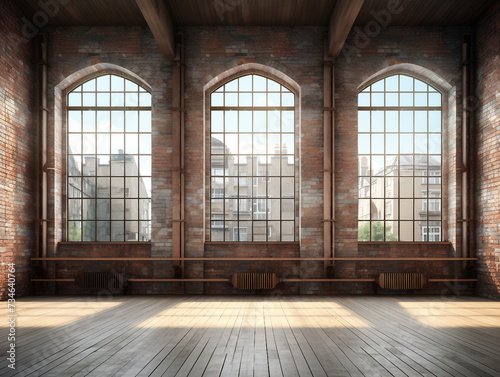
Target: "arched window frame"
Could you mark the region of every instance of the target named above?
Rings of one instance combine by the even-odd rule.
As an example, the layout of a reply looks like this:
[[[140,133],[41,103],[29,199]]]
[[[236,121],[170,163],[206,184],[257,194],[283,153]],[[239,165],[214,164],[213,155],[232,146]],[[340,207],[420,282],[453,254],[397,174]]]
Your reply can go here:
[[[103,64],[104,69],[99,69],[89,74],[76,73],[64,81],[73,81],[62,90],[63,113],[64,157],[65,182],[63,186],[65,191],[63,236],[66,241],[73,242],[123,242],[128,241],[151,242],[151,183],[143,185],[149,187],[147,194],[139,194],[141,182],[145,180],[152,181],[152,168],[151,164],[152,156],[151,144],[152,130],[151,120],[152,116],[151,89],[144,81],[134,74],[127,71],[121,67]],[[137,153],[131,153],[130,156],[136,156],[138,161],[144,158],[150,162],[141,162],[146,169],[137,167],[137,175],[117,175],[112,177],[110,172],[109,179],[121,177],[124,181],[122,186],[123,192],[123,197],[114,198],[109,187],[109,197],[98,197],[97,190],[95,196],[95,220],[90,220],[95,222],[95,236],[94,240],[85,238],[83,226],[81,228],[81,240],[71,239],[69,222],[71,221],[69,200],[71,199],[69,182],[70,176],[68,167],[69,161],[69,137],[71,133],[69,115],[71,111],[82,111],[82,124],[84,110],[94,110],[97,118],[97,111],[122,111],[137,112],[148,112],[145,123],[147,131],[138,123],[137,132],[126,130],[125,119],[123,126],[124,146],[128,135],[137,135],[138,143]],[[73,106],[69,99],[71,93],[75,93],[75,89],[82,87],[82,94],[84,91],[83,86],[93,80],[108,76],[110,80],[112,76],[124,81],[123,91],[114,91],[112,87],[109,88],[110,100],[109,105],[101,106],[97,103],[98,90],[91,91],[96,97],[95,106],[86,106],[82,101],[81,106]],[[112,199],[124,200],[124,213],[123,219],[113,220],[112,215],[113,210],[110,206],[110,218],[98,220],[97,200]],[[126,178],[137,179],[138,183],[137,198],[126,198]],[[111,221],[123,222],[123,239],[113,239]],[[100,226],[99,221],[110,223],[110,239],[99,239],[98,232]],[[137,200],[137,219],[126,216],[127,206],[125,202]],[[129,221],[137,224],[137,238],[127,237],[127,225]],[[115,106],[111,105],[113,93],[123,94],[124,101],[123,105]],[[128,105],[129,97],[133,98],[136,93],[138,98],[142,96],[147,97],[145,106],[140,98],[137,104]],[[148,154],[139,147],[141,135],[146,136],[145,142],[149,145]],[[121,133],[110,130],[110,147],[109,154],[110,160],[117,153],[112,153],[113,143],[111,135]],[[124,149],[124,171],[128,153]],[[128,86],[137,86],[137,91],[127,89]],[[99,134],[96,120],[96,130],[88,134]],[[99,155],[96,143],[94,156]],[[85,155],[82,142],[81,157]],[[83,169],[81,175],[83,183],[84,174]],[[83,125],[80,134],[84,134]],[[145,200],[150,204],[142,204]],[[139,120],[142,113],[138,113]],[[96,184],[98,176],[96,171]]]
[[[386,194],[387,185],[386,180],[388,176],[384,175],[384,193],[378,200],[383,200],[382,232],[384,236],[383,239],[374,239],[373,223],[380,221],[372,216],[373,203],[372,188],[373,184],[372,168],[369,176],[362,172],[362,155],[369,155],[370,159],[375,154],[371,148],[369,154],[358,151],[358,241],[395,241],[391,236],[388,240],[386,222],[397,222],[398,228],[397,241],[423,242],[428,241],[434,241],[439,242],[443,240],[446,227],[444,208],[443,204],[446,198],[445,189],[445,171],[444,171],[446,152],[443,141],[446,136],[447,98],[447,92],[451,87],[435,74],[425,69],[405,65],[401,65],[400,70],[396,70],[396,67],[390,67],[369,79],[358,87],[358,139],[364,134],[370,135],[370,147],[373,147],[372,135],[378,133],[370,129],[363,128],[362,111],[368,112],[378,110],[384,112],[384,131],[380,134],[384,135],[384,151],[382,155],[384,159],[384,174],[386,170],[385,156],[392,154],[387,152],[387,125],[385,121],[388,111],[398,111],[398,121],[402,111],[427,111],[427,123],[429,119],[429,111],[439,111],[438,117],[440,124],[439,132],[431,132],[428,127],[426,133],[428,146],[431,134],[440,134],[439,153],[431,153],[427,150],[426,157],[439,155],[440,162],[439,177],[439,212],[439,221],[434,218],[430,218],[428,206],[422,205],[422,212],[426,211],[426,220],[421,229],[439,228],[438,232],[432,231],[422,235],[422,239],[416,236],[416,223],[420,221],[415,215],[416,209],[415,200],[426,199],[432,200],[428,189],[426,198],[415,195],[416,181],[412,181],[412,197],[407,199],[412,201],[412,217],[410,221],[407,216],[401,216],[401,208],[400,201],[408,198],[401,193],[401,178],[407,179],[407,175],[401,175],[399,162],[398,165],[398,195],[394,198],[388,198]],[[398,78],[398,91],[388,91],[385,86],[386,80],[395,77],[407,77],[413,80],[413,85],[418,82],[420,86],[427,86],[427,90],[424,92],[413,87],[412,91],[402,91]],[[369,93],[373,85],[382,85],[383,89],[379,91],[372,91],[383,96],[382,105],[378,106],[371,103],[366,107],[361,96],[373,97]],[[393,107],[386,104],[387,94],[397,94],[401,101],[401,93],[412,96],[412,105],[399,103]],[[387,219],[386,213],[387,199],[397,200],[398,214],[397,218]],[[416,105],[417,95],[427,94],[426,101],[430,101],[430,93],[439,95],[439,106],[435,101],[432,105],[428,102],[424,105]],[[412,179],[417,181],[420,177],[428,186],[431,180],[435,180],[429,170],[429,161],[427,158],[426,176],[413,173]],[[401,237],[401,222],[412,222],[412,237]],[[361,181],[366,177],[370,178],[368,198],[363,197]],[[402,154],[417,156],[415,136],[412,140],[413,144],[412,153],[401,152],[399,143],[397,156],[399,161]],[[365,232],[360,230],[365,223],[369,223],[369,239],[363,239]],[[367,219],[363,211],[362,200],[369,202]],[[415,135],[424,133],[413,128],[409,134]],[[436,83],[424,76],[423,72],[431,75],[436,81]],[[399,127],[397,133],[399,141],[404,133]],[[417,121],[413,113],[413,122]],[[358,149],[362,142],[358,140]],[[373,118],[370,114],[370,123]],[[438,221],[440,225],[435,225]]]
[[[230,82],[239,78],[249,75],[256,75],[271,80],[284,87],[293,94],[295,99],[293,108],[294,112],[294,176],[294,236],[293,240],[287,241],[270,241],[268,236],[266,240],[247,239],[247,242],[275,242],[283,244],[290,242],[298,242],[300,238],[300,217],[299,215],[300,203],[300,103],[301,94],[300,87],[292,79],[278,71],[273,70],[274,75],[270,73],[270,68],[252,63],[250,64],[245,64],[229,70],[219,75],[209,82],[204,88],[205,116],[205,185],[206,189],[205,202],[205,242],[235,242],[230,240],[220,241],[215,241],[211,236],[211,210],[210,206],[211,190],[211,180],[210,176],[211,170],[211,155],[210,151],[211,145],[211,94],[221,87]],[[263,110],[267,108],[255,108]],[[245,242],[243,239],[238,242]]]

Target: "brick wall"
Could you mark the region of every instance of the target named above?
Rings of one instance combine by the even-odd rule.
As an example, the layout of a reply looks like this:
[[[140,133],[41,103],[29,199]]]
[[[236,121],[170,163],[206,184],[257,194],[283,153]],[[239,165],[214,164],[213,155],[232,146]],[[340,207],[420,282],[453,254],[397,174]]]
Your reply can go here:
[[[204,156],[203,151],[203,119],[205,115],[203,103],[203,87],[220,75],[241,65],[254,63],[266,66],[268,71],[275,76],[279,73],[284,74],[300,86],[301,93],[300,100],[302,114],[301,153],[302,198],[301,203],[301,229],[302,235],[300,251],[293,247],[297,256],[322,256],[322,221],[323,217],[322,201],[323,196],[322,187],[323,151],[321,147],[323,138],[322,84],[323,70],[323,36],[325,31],[320,28],[262,28],[230,27],[226,28],[187,28],[182,30],[186,35],[186,124],[186,212],[189,217],[186,227],[186,256],[200,257],[204,256],[203,220],[205,192],[202,187],[205,177],[203,167]],[[255,252],[258,254],[258,249],[235,245],[230,245],[221,250],[225,255],[236,257]],[[188,267],[187,273],[196,276],[212,276],[213,264],[204,265],[191,263]],[[266,262],[256,262],[252,264],[252,270],[269,271],[270,265]],[[216,287],[210,287],[210,293],[223,293],[230,289],[222,283]],[[228,274],[249,268],[247,265],[238,266],[233,263]],[[206,252],[218,253],[211,245]],[[288,254],[289,248],[281,248],[283,254]],[[205,222],[209,220],[208,209],[205,213]],[[317,276],[322,270],[322,266],[314,272]],[[292,291],[298,292],[297,288],[291,287]],[[279,250],[279,246],[275,246],[274,250]]]
[[[120,262],[106,261],[95,262],[93,261],[61,261],[57,263],[56,273],[54,277],[59,279],[70,278],[75,278],[80,272],[93,272],[108,271],[116,273],[122,273],[126,278],[139,277],[152,277],[154,263],[146,261],[141,262],[125,261]],[[82,256],[105,257],[138,258],[151,256],[151,244],[123,243],[111,243],[104,245],[101,243],[88,243],[83,246],[77,243],[61,243],[58,249],[58,253],[67,257],[84,257]],[[56,288],[53,283],[37,283],[38,293],[48,293],[55,292],[58,294],[97,294],[104,295],[129,293],[127,294],[142,293],[151,293],[140,284],[126,284],[118,289],[114,289],[109,287],[103,289],[95,290],[86,289],[82,288],[75,283],[59,283]],[[167,263],[165,262],[155,262],[158,263]]]
[[[358,87],[367,80],[381,70],[388,72],[389,67],[400,65],[411,76],[429,72],[437,75],[434,84],[439,85],[438,79],[449,85],[449,93],[443,96],[448,106],[448,123],[444,128],[448,135],[448,145],[443,146],[446,154],[444,170],[449,182],[444,181],[444,187],[449,187],[448,203],[444,203],[449,216],[448,233],[444,237],[453,242],[454,249],[456,245],[454,231],[456,218],[452,210],[456,207],[458,198],[454,172],[457,158],[460,154],[458,137],[461,119],[461,85],[460,74],[462,33],[468,29],[452,28],[416,28],[392,27],[387,29],[383,29],[379,35],[373,38],[365,48],[358,49],[358,53],[347,56],[343,53],[337,60],[336,65],[337,80],[336,85],[337,96],[336,107],[338,108],[336,120],[336,150],[339,157],[336,164],[337,180],[337,217],[341,216],[341,222],[337,224],[339,247],[355,254],[357,247],[357,197],[356,193],[357,165],[353,159],[357,153],[357,99]],[[357,31],[353,30],[346,42],[348,46],[356,46]]]
[[[361,277],[376,277],[382,272],[417,272],[422,273],[428,278],[433,279],[468,278],[462,267],[462,262],[446,261],[400,261],[396,262],[378,261],[356,262],[356,274]],[[430,245],[422,243],[359,243],[359,253],[366,257],[396,257],[437,258],[448,258],[453,256],[452,244],[447,242],[441,242]],[[457,295],[473,294],[473,286],[469,283],[462,283],[458,284],[448,283],[439,283],[433,282],[427,284],[424,288],[418,291],[419,294],[448,294],[450,291]],[[377,287],[376,292],[383,294],[390,294],[395,292],[393,291],[385,290]]]
[[[293,28],[215,28],[192,27],[179,30],[185,34],[186,52],[186,150],[186,257],[218,256],[241,257],[246,255],[319,257],[323,255],[323,50],[326,29],[309,27]],[[459,207],[459,189],[455,176],[456,157],[460,155],[460,62],[462,32],[470,30],[465,28],[397,28],[384,29],[350,60],[343,54],[336,60],[336,203],[336,255],[340,257],[379,255],[397,257],[422,256],[455,256],[459,247],[456,214]],[[270,72],[284,74],[300,86],[301,96],[301,202],[301,245],[278,245],[262,246],[205,244],[208,213],[204,207],[206,197],[203,142],[205,109],[203,88],[221,74],[244,64],[265,65]],[[426,245],[417,244],[404,246],[357,244],[357,100],[358,86],[380,71],[397,65],[422,76],[431,71],[434,80],[447,90],[448,117],[445,173],[447,228],[446,238],[451,243]],[[56,178],[50,185],[52,196],[49,209],[55,225],[51,230],[50,255],[91,257],[117,255],[125,252],[124,248],[105,244],[97,246],[63,244],[64,204],[64,127],[62,101],[65,89],[73,82],[112,65],[138,75],[150,85],[153,94],[153,240],[150,251],[144,246],[127,246],[126,255],[171,257],[171,63],[162,57],[150,32],[143,28],[98,28],[76,27],[49,29],[50,108],[55,110],[48,121],[51,126],[49,156],[56,165]],[[323,263],[303,263],[300,270],[297,263],[282,263],[278,266],[264,262],[240,263],[213,263],[187,262],[186,278],[228,277],[235,271],[271,271],[291,277],[322,278]],[[376,277],[381,272],[418,270],[430,277],[460,277],[462,272],[455,264],[403,263],[359,263],[343,262],[336,265],[335,278]],[[222,283],[135,283],[130,286],[133,293],[235,293],[228,284]],[[375,288],[372,283],[324,284],[285,284],[279,289],[284,293],[373,293]],[[136,268],[128,263],[129,277],[168,278],[174,276],[169,262],[139,263]],[[61,264],[49,271],[48,277],[70,276],[88,267],[78,264]],[[448,287],[441,284],[427,287],[422,293],[439,293]],[[59,291],[81,293],[75,287],[59,285]],[[352,31],[347,43],[354,46],[357,32]],[[116,263],[104,266],[119,271],[124,264]],[[45,292],[55,292],[55,286],[39,286]]]
[[[171,176],[170,172],[171,144],[171,62],[163,58],[153,37],[147,28],[96,27],[56,28],[48,29],[49,39],[49,108],[54,111],[49,114],[48,157],[56,169],[55,178],[49,181],[49,217],[54,226],[49,228],[49,256],[79,255],[81,257],[122,256],[125,249],[130,255],[156,257],[171,256],[171,225],[169,220],[171,211]],[[86,244],[59,244],[64,241],[65,183],[65,117],[63,107],[64,97],[69,87],[78,81],[101,72],[140,77],[151,88],[152,98],[152,173],[155,178],[153,182],[152,237],[153,241],[151,245],[118,246],[111,244],[102,244],[98,247],[90,247]],[[130,268],[130,264],[101,264],[102,270],[112,269],[119,271],[126,265],[129,277],[172,277],[171,268],[166,269],[163,265],[149,265],[139,264],[137,268]],[[88,265],[76,264],[70,267],[49,263],[48,271],[39,277],[54,278],[62,273],[66,276],[87,270]],[[73,285],[66,287],[62,284],[37,285],[39,292],[47,293],[62,289],[66,292],[83,293]],[[155,288],[151,290],[145,289],[143,293],[159,292]],[[97,270],[98,265],[92,265],[93,270]]]
[[[230,278],[234,272],[264,272],[275,273],[278,277],[285,278],[295,278],[300,276],[300,263],[292,261],[272,261],[268,262],[256,261],[245,262],[223,261],[221,262],[216,261],[205,263],[204,270],[205,278]],[[300,257],[300,248],[298,243],[288,243],[284,245],[275,243],[267,244],[245,244],[237,245],[213,243],[205,246],[205,257],[210,258],[219,258],[234,257],[241,258],[246,257],[275,258],[282,257],[295,258]],[[205,283],[204,289],[204,293],[209,294],[234,294],[249,293],[253,294],[262,292],[256,291],[240,291],[232,287],[232,285],[223,283]],[[291,294],[300,294],[300,285],[292,283],[283,283],[276,287],[274,293]],[[319,269],[322,270],[322,264]]]
[[[35,206],[35,184],[34,180],[35,156],[35,138],[36,132],[32,110],[34,106],[33,87],[34,77],[32,40],[23,38],[22,30],[23,24],[21,19],[22,15],[14,0],[0,1],[0,172],[0,254],[1,258],[0,273],[0,299],[6,299],[7,290],[6,279],[6,263],[16,263],[16,293],[17,297],[29,294],[30,257],[34,256]]]
[[[336,78],[336,198],[336,256],[344,256],[361,257],[381,249],[372,244],[358,246],[357,231],[357,95],[361,85],[374,77],[382,71],[386,74],[404,73],[425,78],[444,91],[444,103],[448,110],[448,117],[444,126],[443,140],[448,141],[443,146],[443,185],[444,189],[443,206],[443,214],[444,240],[452,242],[447,248],[448,256],[460,255],[460,239],[456,222],[460,204],[460,188],[456,180],[456,170],[457,156],[460,156],[461,94],[461,81],[460,74],[462,34],[469,28],[407,27],[395,27],[383,28],[375,35],[360,43],[361,33],[365,33],[366,29],[360,26],[351,31],[343,51],[335,62]],[[422,252],[432,257],[437,251],[433,244],[413,246],[383,248],[386,256],[397,257],[419,256]],[[353,277],[365,268],[361,264],[345,263],[337,265],[336,274]],[[434,277],[434,269],[418,265],[418,269],[425,273],[428,277]],[[380,267],[389,270],[397,267],[386,264]],[[438,248],[439,253],[443,253],[446,249]]]
[[[480,281],[478,285],[478,293],[490,297],[500,298],[500,180],[499,176],[500,164],[500,58],[498,46],[500,45],[500,4],[496,3],[478,24],[475,31],[476,39],[476,71],[477,89],[474,103],[477,103],[476,114],[476,176],[476,219],[477,255],[480,260],[478,266],[478,277]]]

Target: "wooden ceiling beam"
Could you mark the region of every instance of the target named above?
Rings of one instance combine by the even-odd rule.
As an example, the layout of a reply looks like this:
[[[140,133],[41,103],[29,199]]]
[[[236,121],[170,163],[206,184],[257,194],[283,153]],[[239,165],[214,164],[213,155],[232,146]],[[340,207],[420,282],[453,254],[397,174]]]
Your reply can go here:
[[[175,58],[175,40],[173,24],[172,20],[164,0],[135,0],[142,13],[159,46],[162,53],[166,58],[171,59]]]
[[[364,2],[364,0],[337,0],[335,6],[329,25],[328,40],[328,55],[334,58],[338,57],[341,51],[347,37],[357,17]]]

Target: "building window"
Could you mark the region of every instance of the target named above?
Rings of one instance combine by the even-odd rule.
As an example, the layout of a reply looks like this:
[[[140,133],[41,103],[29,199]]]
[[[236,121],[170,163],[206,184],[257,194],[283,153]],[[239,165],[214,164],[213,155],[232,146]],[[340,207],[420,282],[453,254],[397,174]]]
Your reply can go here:
[[[424,241],[440,241],[441,239],[441,227],[439,226],[432,226],[430,227],[424,227],[423,229],[423,233]]]
[[[247,241],[247,228],[233,228],[233,239],[237,239],[241,241]]]
[[[151,241],[151,94],[134,82],[115,75],[103,75],[88,81],[71,91],[67,98],[67,241]]]
[[[441,94],[431,86],[415,78],[404,75],[394,75],[378,81],[364,89],[358,96],[358,241],[441,241],[442,199],[441,177],[442,173],[441,162],[442,103]]]
[[[211,241],[295,241],[295,95],[283,85],[262,76],[252,74],[237,78],[220,87],[211,94],[210,121],[211,138],[210,153],[211,175],[210,179],[211,191],[210,205],[211,227]]]

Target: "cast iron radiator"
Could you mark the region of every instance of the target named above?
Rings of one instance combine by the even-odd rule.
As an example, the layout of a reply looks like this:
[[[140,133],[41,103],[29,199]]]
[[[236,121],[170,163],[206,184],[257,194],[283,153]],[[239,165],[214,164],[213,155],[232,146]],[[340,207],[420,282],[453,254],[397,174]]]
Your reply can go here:
[[[395,273],[381,273],[378,282],[381,288],[406,290],[409,289],[421,289],[427,282],[427,278],[423,274],[419,273],[402,273],[399,272]]]
[[[279,278],[273,273],[235,273],[231,280],[233,286],[238,289],[273,289],[279,282]]]
[[[107,272],[83,272],[78,274],[75,281],[80,287],[90,289],[119,289],[123,287],[123,274],[119,273]]]

